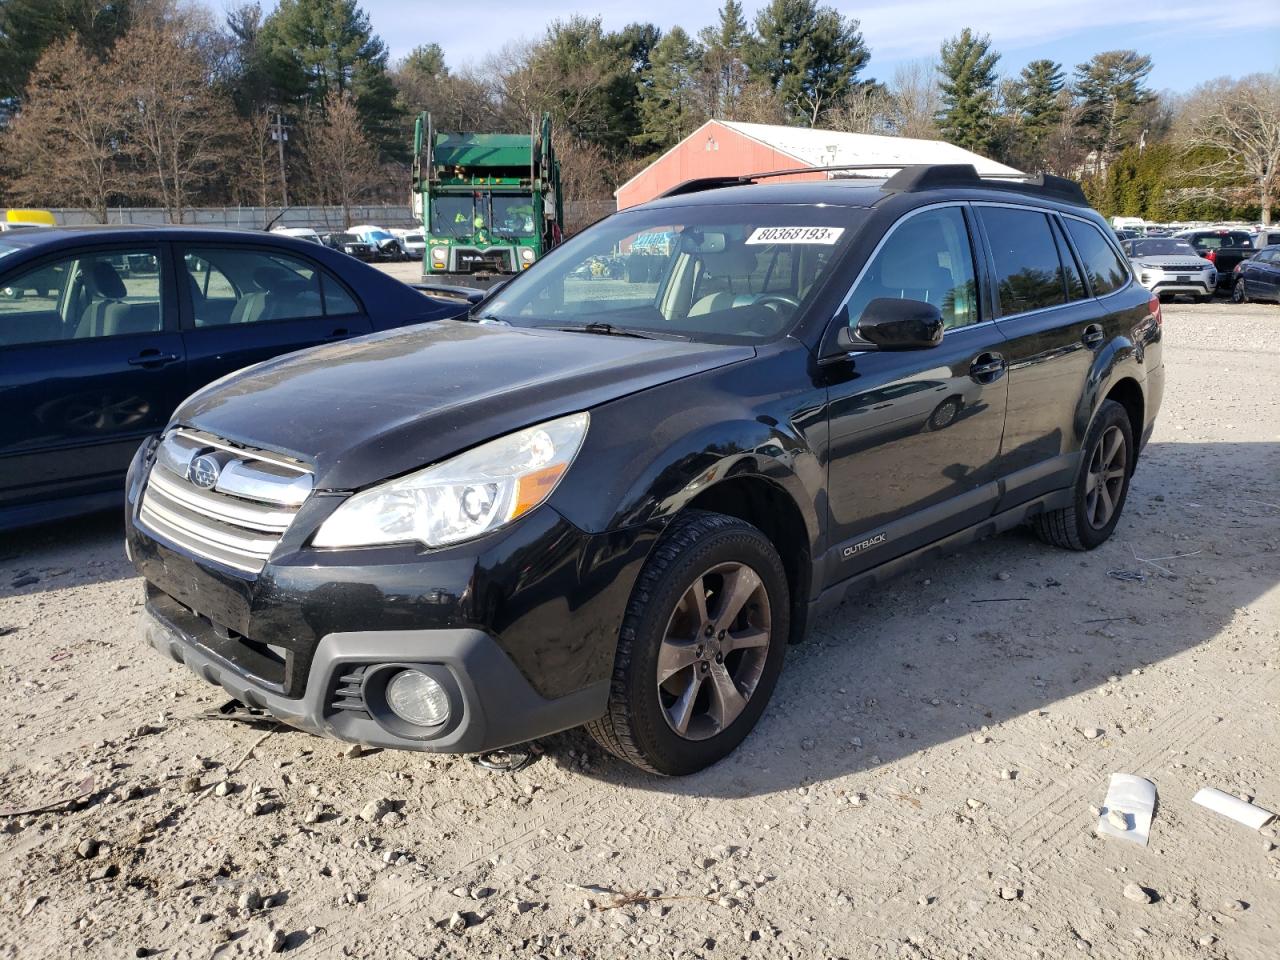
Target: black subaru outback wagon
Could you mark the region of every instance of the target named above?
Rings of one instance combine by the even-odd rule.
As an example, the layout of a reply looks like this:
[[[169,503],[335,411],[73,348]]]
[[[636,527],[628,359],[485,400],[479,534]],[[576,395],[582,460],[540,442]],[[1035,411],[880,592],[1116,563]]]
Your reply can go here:
[[[726,756],[758,722],[782,668],[784,652],[816,611],[931,554],[1029,522],[1048,543],[1092,549],[1111,536],[1162,397],[1161,306],[1135,280],[1105,225],[1068,180],[982,181],[970,167],[915,167],[887,178],[765,183],[767,177],[692,182],[586,230],[481,302],[468,316],[317,348],[251,367],[195,394],[136,456],[128,485],[128,552],[146,580],[146,630],[150,643],[241,700],[304,730],[367,744],[428,751],[485,752],[584,723],[606,749],[652,772],[686,774]]]

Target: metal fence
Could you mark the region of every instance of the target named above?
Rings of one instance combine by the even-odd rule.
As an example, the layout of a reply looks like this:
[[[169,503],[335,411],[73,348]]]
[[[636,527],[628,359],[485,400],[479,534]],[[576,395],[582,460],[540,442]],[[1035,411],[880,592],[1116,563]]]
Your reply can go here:
[[[287,209],[237,206],[188,208],[184,216],[185,224],[256,230],[266,229],[268,225],[276,227],[311,227],[325,233],[344,227],[342,208],[329,206],[300,206]],[[373,224],[384,227],[409,228],[417,225],[409,205],[378,204],[355,206],[350,209],[351,224]],[[569,201],[565,206],[566,231],[573,233],[615,210],[615,202],[606,200]],[[169,222],[166,209],[150,207],[114,207],[108,209],[108,223],[115,224],[163,225]],[[52,212],[60,224],[74,226],[99,223],[94,211],[75,208],[54,208]]]

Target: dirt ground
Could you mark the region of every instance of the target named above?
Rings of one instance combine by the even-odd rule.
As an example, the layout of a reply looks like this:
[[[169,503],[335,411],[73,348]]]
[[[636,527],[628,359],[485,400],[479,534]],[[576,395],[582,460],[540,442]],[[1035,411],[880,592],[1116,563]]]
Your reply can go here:
[[[289,957],[870,958],[1274,958],[1280,955],[1280,851],[1274,826],[1255,832],[1191,804],[1192,794],[1208,784],[1280,809],[1280,307],[1166,306],[1167,399],[1114,540],[1090,555],[1056,551],[1018,531],[923,567],[815,623],[808,643],[794,648],[762,724],[734,756],[700,775],[678,780],[650,778],[606,757],[575,732],[544,741],[538,762],[512,776],[479,769],[468,760],[386,752],[349,756],[334,742],[202,716],[227,697],[139,644],[140,583],[122,556],[117,518],[97,518],[2,537],[0,551],[0,806],[34,806],[74,795],[91,775],[87,799],[61,811],[0,818],[0,958],[249,957],[280,949]],[[1114,771],[1150,777],[1160,796],[1148,848],[1095,835],[1096,813]],[[1147,890],[1142,903],[1123,894],[1130,883]]]

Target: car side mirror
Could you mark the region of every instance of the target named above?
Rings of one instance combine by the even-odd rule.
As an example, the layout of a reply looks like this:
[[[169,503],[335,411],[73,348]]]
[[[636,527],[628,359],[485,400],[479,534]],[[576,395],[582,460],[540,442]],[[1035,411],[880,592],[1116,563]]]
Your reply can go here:
[[[887,351],[911,350],[935,347],[942,342],[944,331],[943,317],[936,306],[922,301],[893,298],[878,298],[871,301],[864,310],[855,329],[846,325],[839,330],[836,343],[840,350],[876,349]]]

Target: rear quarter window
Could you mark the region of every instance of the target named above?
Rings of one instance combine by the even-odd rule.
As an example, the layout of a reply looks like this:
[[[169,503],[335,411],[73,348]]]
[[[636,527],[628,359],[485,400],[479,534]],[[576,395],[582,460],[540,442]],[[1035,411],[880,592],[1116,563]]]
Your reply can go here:
[[[1080,258],[1085,273],[1089,280],[1094,296],[1103,296],[1124,286],[1129,277],[1129,269],[1124,259],[1104,237],[1101,230],[1091,223],[1064,216],[1063,222]]]

